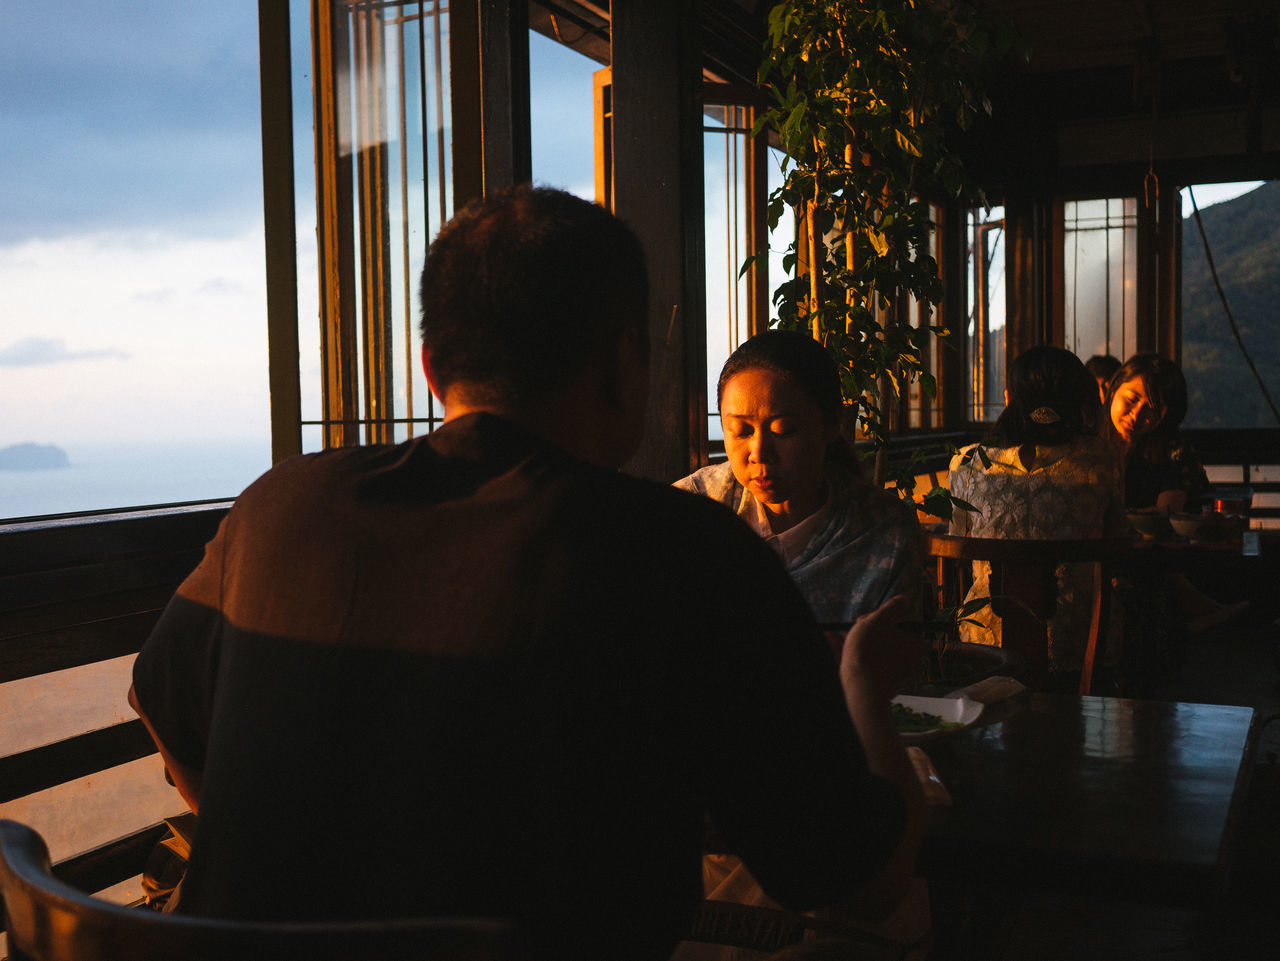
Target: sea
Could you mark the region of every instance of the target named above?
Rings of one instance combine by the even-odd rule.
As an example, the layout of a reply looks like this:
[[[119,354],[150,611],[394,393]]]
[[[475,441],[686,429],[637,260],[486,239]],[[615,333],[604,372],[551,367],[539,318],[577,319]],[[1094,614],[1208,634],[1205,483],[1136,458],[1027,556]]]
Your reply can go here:
[[[270,467],[271,457],[268,437],[236,439],[159,441],[124,443],[53,443],[67,453],[69,467],[37,470],[0,470],[0,521],[70,513],[233,498]]]

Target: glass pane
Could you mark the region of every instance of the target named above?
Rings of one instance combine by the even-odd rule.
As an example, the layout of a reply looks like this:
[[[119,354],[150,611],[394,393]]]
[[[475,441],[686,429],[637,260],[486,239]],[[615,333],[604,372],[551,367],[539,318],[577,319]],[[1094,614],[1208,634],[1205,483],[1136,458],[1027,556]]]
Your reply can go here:
[[[1182,277],[1181,313],[1182,363],[1190,396],[1184,425],[1195,428],[1276,428],[1275,418],[1235,336],[1208,265],[1204,242],[1191,212],[1193,192],[1215,266],[1243,344],[1274,401],[1280,405],[1280,341],[1275,320],[1276,259],[1263,251],[1274,249],[1276,230],[1273,212],[1280,203],[1280,181],[1201,185],[1183,190]]]
[[[706,345],[708,438],[717,442],[723,439],[715,390],[719,373],[730,353],[749,335],[750,290],[745,275],[738,276],[749,253],[750,196],[749,191],[750,121],[748,108],[709,104],[704,111],[704,195],[706,254]]]
[[[967,273],[969,281],[966,349],[969,374],[969,417],[976,422],[992,422],[1003,409],[1003,393],[1005,382],[1005,333],[1006,319],[1004,210],[1001,205],[987,211],[980,209],[971,211],[968,217]]]
[[[301,431],[301,450],[305,453],[324,449],[324,431],[317,425],[323,417],[319,290],[317,283],[319,272],[317,236],[310,0],[290,0],[290,55],[292,75],[292,89],[295,225],[298,319],[300,412],[304,425]]]
[[[588,200],[595,200],[593,121],[593,75],[602,65],[567,46],[549,39],[536,31],[530,31],[530,61],[532,170],[534,183],[560,188]]]
[[[450,102],[447,5],[443,2],[379,4],[333,0],[329,8],[335,20],[336,129],[332,133],[333,162],[339,178],[337,204],[349,198],[350,210],[330,210],[325,225],[338,231],[346,218],[351,253],[338,278],[326,278],[315,249],[306,252],[318,259],[304,268],[302,249],[299,256],[301,369],[305,450],[316,435],[304,429],[343,412],[345,420],[358,420],[364,427],[343,441],[401,440],[433,428],[444,413],[429,391],[420,365],[417,335],[417,282],[426,248],[453,208],[448,106]],[[327,412],[321,389],[325,380],[321,297],[306,290],[319,279],[320,290],[345,290],[352,299],[344,329],[352,362],[343,372],[352,386],[346,408],[335,398],[342,392],[335,377]],[[317,202],[314,192],[306,201],[298,191],[298,237],[315,236]],[[311,83],[311,54],[294,62],[296,100]],[[293,33],[311,35],[306,4],[295,1],[291,7]],[[299,132],[296,153],[307,153],[312,138]],[[317,119],[317,136],[323,145],[327,134]]]
[[[1109,354],[1122,360],[1136,351],[1137,295],[1136,277],[1137,199],[1130,197],[1068,202],[1064,204],[1064,246],[1065,346],[1085,360],[1094,355]]]
[[[403,4],[387,8],[383,42],[386,55],[384,88],[386,119],[383,131],[389,144],[388,161],[391,284],[391,361],[388,372],[393,385],[392,417],[397,420],[391,440],[400,441],[436,427],[443,412],[429,390],[420,363],[418,280],[427,247],[452,212],[452,173],[446,132],[449,122],[447,7],[441,2]]]
[[[907,387],[907,428],[929,428],[941,424],[935,399],[927,393],[918,379],[911,379]],[[908,303],[910,322],[916,328],[938,324],[937,308],[920,301],[909,294]],[[931,373],[937,373],[937,338],[930,335],[921,354],[923,368]],[[937,260],[937,231],[931,231],[923,252]],[[930,218],[936,229],[941,217],[941,207],[930,205]]]
[[[771,317],[773,291],[785,280],[795,273],[784,270],[784,258],[787,252],[795,242],[795,222],[789,211],[785,211],[778,224],[769,237],[768,280],[767,287],[769,291]],[[784,153],[771,147],[766,151],[767,187],[767,195],[771,196],[774,191],[783,185],[785,178],[782,168]]]
[[[9,4],[0,49],[6,80],[0,104],[0,319],[0,518],[232,497],[270,464],[256,9],[250,4],[177,4],[152,0],[120,5],[70,0],[55,9],[33,4]]]

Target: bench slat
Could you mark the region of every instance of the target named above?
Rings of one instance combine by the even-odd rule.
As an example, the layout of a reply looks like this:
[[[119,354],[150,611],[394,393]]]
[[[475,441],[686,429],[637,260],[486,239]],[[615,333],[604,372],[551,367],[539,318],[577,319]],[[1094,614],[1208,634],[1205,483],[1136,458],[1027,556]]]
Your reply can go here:
[[[57,630],[0,639],[0,683],[65,669],[137,652],[160,617],[160,610],[150,610]]]
[[[193,570],[202,557],[203,548],[189,548],[184,550],[138,556],[102,562],[0,576],[0,634],[13,633],[4,626],[11,616],[55,604],[73,604],[130,591],[166,586],[171,590]],[[8,545],[0,538],[0,550]]]
[[[0,758],[0,804],[134,760],[157,753],[155,745],[141,720],[131,720],[9,756]]]

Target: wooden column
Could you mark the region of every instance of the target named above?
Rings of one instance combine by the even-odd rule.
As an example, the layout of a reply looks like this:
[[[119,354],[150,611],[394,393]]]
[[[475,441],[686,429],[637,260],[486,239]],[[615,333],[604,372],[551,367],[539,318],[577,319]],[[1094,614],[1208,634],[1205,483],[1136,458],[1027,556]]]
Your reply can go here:
[[[359,444],[357,429],[358,407],[354,221],[350,140],[351,116],[350,36],[346,12],[323,0],[312,0],[312,64],[316,160],[317,232],[320,283],[321,355],[324,360],[322,391],[325,448]]]
[[[1153,193],[1148,204],[1140,184],[1136,199],[1136,296],[1135,313],[1137,350],[1142,351],[1155,349],[1159,324],[1157,317],[1159,280],[1158,203]]]
[[[697,23],[688,0],[652,0],[646,3],[612,3],[612,132],[614,211],[636,231],[646,251],[650,279],[652,366],[649,419],[644,444],[626,469],[669,483],[705,461],[705,288],[701,111],[701,71]]]
[[[1047,203],[1032,198],[1011,196],[1006,203],[1006,371],[1014,358],[1030,347],[1052,342],[1054,318],[1059,311],[1052,300],[1055,288],[1052,233],[1048,228]]]
[[[531,160],[528,5],[520,0],[455,0],[449,5],[450,73],[454,210],[474,199],[531,179]]]
[[[289,7],[287,0],[260,0],[259,17],[261,130],[263,159],[264,221],[272,458],[274,463],[301,452],[301,419],[298,324],[296,225],[293,172],[294,168]]]
[[[963,429],[968,423],[967,391],[968,291],[970,280],[967,270],[966,206],[953,200],[944,206],[942,220],[938,227],[938,245],[940,270],[944,291],[942,302],[936,306],[939,321],[952,333],[950,346],[940,346],[937,352],[938,365],[934,373],[937,383],[936,403],[941,409],[941,429],[951,431]]]
[[[1180,192],[1170,184],[1161,192],[1157,207],[1156,253],[1155,259],[1158,275],[1156,287],[1156,351],[1181,363],[1181,259],[1183,224]]]

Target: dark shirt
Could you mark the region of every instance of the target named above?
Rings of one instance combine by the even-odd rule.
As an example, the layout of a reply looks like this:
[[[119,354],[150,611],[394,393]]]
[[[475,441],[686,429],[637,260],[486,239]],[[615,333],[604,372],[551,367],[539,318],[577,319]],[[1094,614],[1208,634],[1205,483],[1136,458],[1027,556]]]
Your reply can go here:
[[[1154,508],[1161,493],[1173,490],[1185,492],[1187,496],[1183,511],[1193,512],[1200,509],[1200,503],[1210,486],[1203,466],[1193,447],[1179,440],[1174,440],[1164,457],[1154,461],[1138,457],[1129,457],[1125,469],[1125,506],[1130,509]]]
[[[801,909],[850,893],[880,867],[900,836],[903,814],[898,793],[868,772],[823,639],[774,553],[723,507],[693,495],[588,465],[500,418],[473,414],[406,444],[337,450],[290,460],[270,471],[239,498],[194,574],[182,585],[135,664],[134,682],[141,707],[177,760],[204,774],[198,828],[182,898],[183,910],[211,916],[273,918],[489,915],[519,919],[546,957],[660,958],[669,953],[701,896],[699,861],[704,814],[775,899]]]

